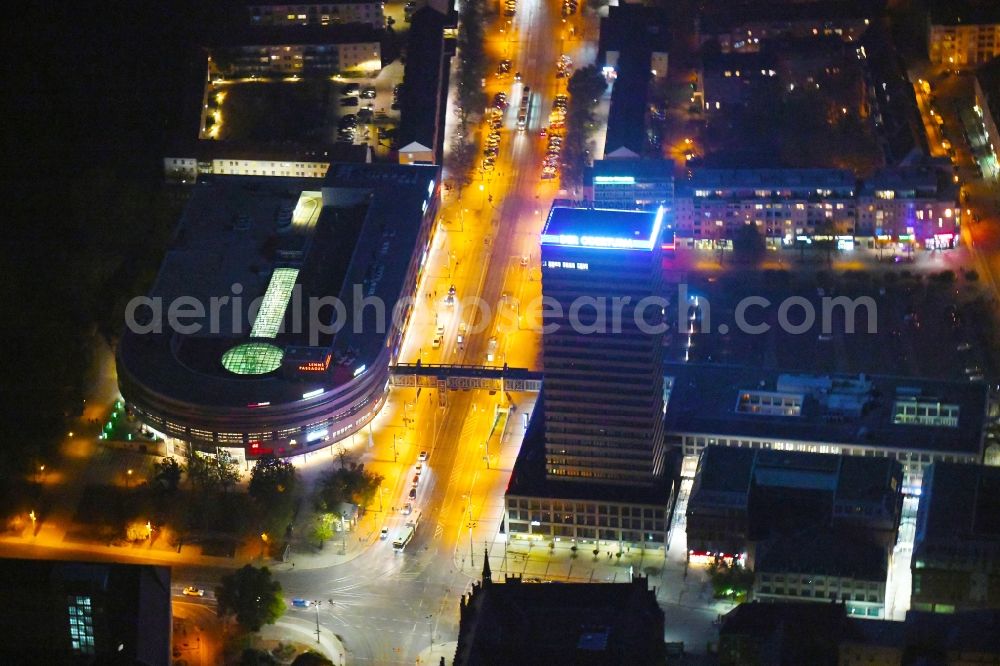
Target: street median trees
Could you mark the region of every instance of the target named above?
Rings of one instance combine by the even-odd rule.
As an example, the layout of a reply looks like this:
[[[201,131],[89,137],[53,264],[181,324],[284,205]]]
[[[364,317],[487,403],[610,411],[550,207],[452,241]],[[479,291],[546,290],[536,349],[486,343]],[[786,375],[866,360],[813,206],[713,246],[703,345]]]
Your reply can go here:
[[[587,160],[587,146],[596,128],[593,112],[600,98],[604,93],[607,83],[601,71],[594,65],[589,65],[575,71],[568,83],[567,88],[570,95],[566,120],[566,136],[563,146],[563,159],[562,182],[564,188],[574,187],[582,181],[583,170]]]

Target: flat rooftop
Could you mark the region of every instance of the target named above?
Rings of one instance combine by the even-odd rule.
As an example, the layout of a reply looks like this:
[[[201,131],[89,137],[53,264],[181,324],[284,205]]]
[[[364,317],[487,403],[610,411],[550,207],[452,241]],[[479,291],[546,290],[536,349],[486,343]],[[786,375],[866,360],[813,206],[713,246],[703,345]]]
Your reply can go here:
[[[794,573],[846,577],[858,580],[885,582],[887,572],[887,553],[883,547],[827,528],[817,528],[790,534],[783,534],[758,545],[754,568],[757,573]]]
[[[701,168],[691,170],[691,178],[678,180],[676,184],[679,190],[683,185],[684,190],[744,188],[776,190],[810,188],[854,191],[857,181],[850,170],[817,168],[795,169],[777,169],[771,168],[749,169],[731,169]]]
[[[957,540],[976,539],[990,540],[1000,544],[1000,468],[987,466],[940,463],[933,463],[930,484],[925,476],[924,489],[917,524],[916,542],[950,543]]]
[[[118,353],[132,375],[157,393],[185,403],[240,407],[263,402],[299,400],[305,392],[334,387],[351,380],[362,366],[370,366],[384,348],[391,329],[392,308],[405,288],[404,281],[438,172],[437,167],[356,164],[332,164],[324,180],[270,177],[214,176],[195,187],[150,294],[163,302],[164,326],[161,333],[125,333]],[[311,350],[327,351],[333,360],[326,372],[310,373],[310,378],[284,378],[279,370],[284,354]],[[200,330],[181,333],[166,325],[167,306],[183,297],[204,306]],[[345,307],[340,330],[325,332],[313,323],[312,299],[338,296]],[[368,297],[386,303],[386,325],[377,326],[375,308],[369,307],[356,314],[355,301]],[[319,311],[314,321],[329,325],[335,312],[331,306]],[[144,307],[137,314],[149,316]]]
[[[808,375],[784,375],[781,371],[735,365],[666,363],[665,376],[672,381],[665,422],[668,433],[774,440],[785,440],[908,450],[979,454],[986,407],[986,386],[982,383],[937,381],[905,377],[828,375],[816,376],[813,391],[801,393],[801,407],[792,415],[776,414],[774,410],[742,411],[737,409],[743,395],[776,391],[779,379],[797,381],[800,388],[809,384]],[[916,421],[916,409],[934,410],[942,425]]]
[[[663,220],[663,212],[631,211],[589,208],[573,208],[553,206],[544,225],[541,237],[541,245],[576,247],[624,249],[652,249],[659,235]]]
[[[896,462],[890,459],[802,452],[711,446],[702,451],[695,487],[692,491],[692,499],[701,491],[708,492],[748,493],[752,485],[796,489],[811,489],[831,492],[838,500],[880,501],[891,488],[891,480]]]

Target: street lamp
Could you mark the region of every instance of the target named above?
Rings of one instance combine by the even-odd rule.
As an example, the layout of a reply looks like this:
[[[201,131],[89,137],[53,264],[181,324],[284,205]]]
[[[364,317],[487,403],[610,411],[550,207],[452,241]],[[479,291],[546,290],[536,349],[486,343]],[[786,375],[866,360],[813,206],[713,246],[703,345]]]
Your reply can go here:
[[[267,543],[269,538],[266,532],[262,532],[260,536],[262,544],[261,554],[260,558],[262,562],[265,554],[265,552]]]
[[[127,490],[130,486],[130,480],[133,473],[133,469],[128,469],[127,471],[127,475],[126,479],[127,483]]]
[[[46,465],[42,464],[38,466],[38,479],[41,483],[44,479],[44,474],[45,466]]]
[[[32,532],[34,537],[36,529],[36,525],[37,517],[35,511],[31,510],[29,514],[29,518],[31,519],[32,523]]]
[[[314,600],[314,606],[316,610],[316,636],[318,645],[320,642],[320,633],[319,612],[319,608],[323,602],[319,600]]]

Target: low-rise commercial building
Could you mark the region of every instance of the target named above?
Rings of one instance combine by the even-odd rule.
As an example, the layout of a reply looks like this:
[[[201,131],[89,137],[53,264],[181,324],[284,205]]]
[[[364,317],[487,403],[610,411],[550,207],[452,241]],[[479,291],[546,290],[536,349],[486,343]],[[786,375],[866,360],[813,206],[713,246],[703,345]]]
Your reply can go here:
[[[872,618],[884,618],[888,567],[888,552],[884,546],[862,539],[854,538],[849,534],[821,527],[792,534],[780,535],[756,546],[752,565],[754,570],[753,599],[764,602],[808,600],[828,604],[836,600],[844,605],[849,615]]]
[[[1000,656],[1000,614],[996,611],[971,611],[947,615],[909,610],[904,621],[848,617],[843,603],[812,604],[799,602],[743,603],[722,617],[719,632],[719,663],[724,666],[743,666],[747,664],[809,664],[813,666],[853,666],[863,664],[876,664],[880,666],[902,666],[912,664],[994,664]]]
[[[686,456],[697,456],[710,446],[806,452],[894,459],[903,465],[905,493],[917,493],[926,467],[936,461],[975,464],[983,462],[984,426],[987,414],[987,387],[984,383],[939,381],[882,376],[792,375],[756,368],[668,363],[665,367],[669,395],[666,414],[667,441],[681,448]]]
[[[782,512],[789,510],[802,511],[804,525],[795,524],[800,515],[792,514],[789,520],[796,531],[821,526],[848,532],[863,533],[868,541],[887,547],[895,543],[902,502],[902,467],[898,462],[884,458],[871,458],[746,448],[708,447],[701,453],[687,508],[687,536],[689,552],[699,556],[711,554],[731,557],[752,551],[751,544],[769,539],[786,527],[779,524]]]
[[[672,207],[674,191],[673,162],[669,160],[655,159],[613,159],[595,160],[592,167],[586,169],[584,179],[584,199],[593,202],[594,207],[626,210],[654,210],[660,207]]]
[[[952,614],[957,611],[1000,607],[1000,467],[935,463],[926,474],[919,505],[911,566],[912,578],[911,608]]]
[[[1000,5],[990,0],[933,0],[928,21],[927,50],[931,63],[957,68],[973,67],[986,62],[1000,55]]]
[[[647,578],[638,576],[625,583],[568,583],[549,585],[526,583],[518,576],[507,576],[502,583],[494,582],[487,558],[481,583],[473,583],[472,592],[461,598],[459,635],[453,666],[518,664],[528,666],[562,663],[584,666],[609,664],[665,664],[664,614],[657,602],[655,589],[649,589]]]
[[[194,183],[202,175],[232,175],[262,177],[303,178],[324,178],[332,163],[368,163],[372,162],[370,146],[343,142],[331,144],[318,148],[279,146],[272,148],[265,146],[253,146],[225,141],[196,140],[177,144],[171,150],[172,156],[164,157],[164,171],[168,181]]]

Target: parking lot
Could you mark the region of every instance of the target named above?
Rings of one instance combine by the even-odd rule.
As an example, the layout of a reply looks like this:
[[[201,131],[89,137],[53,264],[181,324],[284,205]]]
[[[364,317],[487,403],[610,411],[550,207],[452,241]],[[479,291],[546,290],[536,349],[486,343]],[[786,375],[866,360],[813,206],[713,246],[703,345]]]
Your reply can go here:
[[[698,311],[687,308],[682,319],[675,305],[668,314],[667,359],[750,365],[808,372],[862,373],[921,376],[930,378],[977,381],[997,376],[995,309],[986,290],[975,280],[952,274],[919,275],[905,270],[877,272],[858,271],[799,273],[761,270],[731,271],[717,274],[689,273],[686,277],[686,297],[698,300]],[[855,307],[850,329],[845,307],[831,305],[831,299],[845,296],[850,300],[865,298],[874,306],[871,320],[866,307]],[[767,324],[766,332],[754,333],[737,324],[736,311],[742,300],[752,297],[767,299],[745,309],[743,320],[752,325]],[[815,321],[801,332],[782,325],[783,320],[795,326],[804,323],[808,308],[815,314]],[[675,304],[685,294],[672,286],[668,292]],[[789,301],[784,317],[780,316],[782,302],[795,297],[796,302]],[[827,303],[827,314],[824,318],[824,299]]]
[[[397,61],[383,68],[375,78],[319,78],[227,81],[207,84],[225,92],[219,107],[221,122],[217,139],[240,142],[247,141],[267,143],[331,143],[339,141],[349,141],[357,144],[368,143],[377,151],[388,152],[400,119],[396,90],[402,84],[403,66]]]

